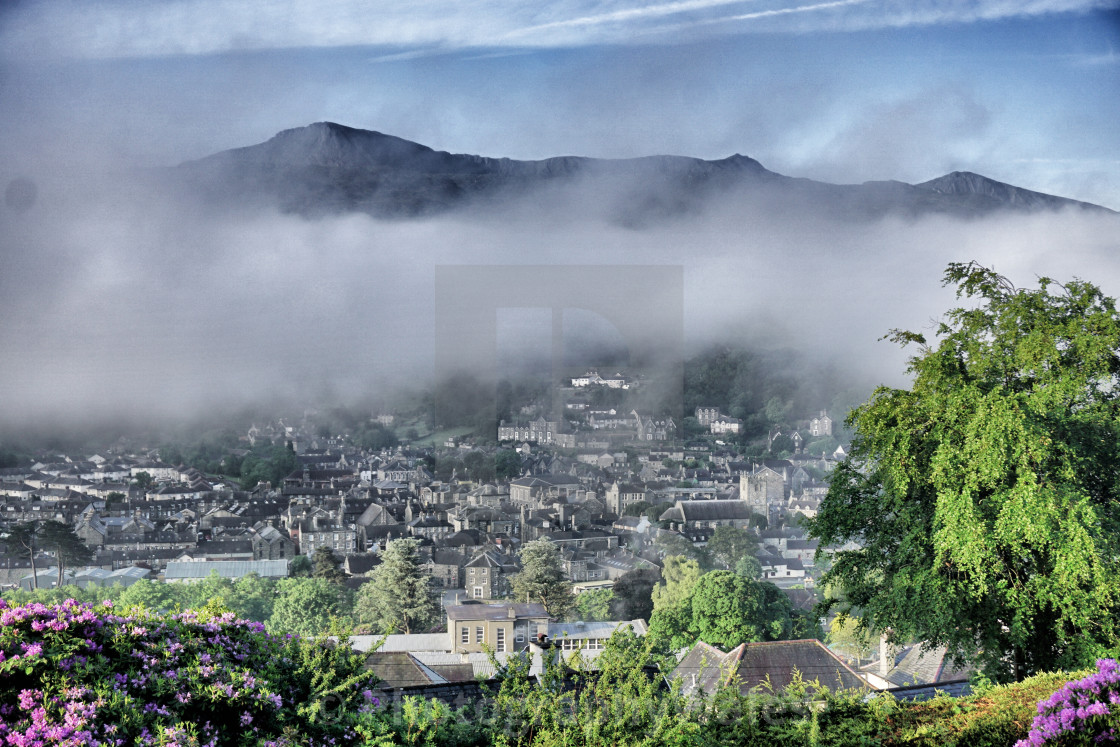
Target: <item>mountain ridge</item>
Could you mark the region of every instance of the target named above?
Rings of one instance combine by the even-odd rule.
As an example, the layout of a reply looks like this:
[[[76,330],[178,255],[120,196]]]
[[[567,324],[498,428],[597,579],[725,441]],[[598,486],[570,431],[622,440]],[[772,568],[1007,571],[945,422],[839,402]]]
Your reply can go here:
[[[768,209],[819,212],[857,219],[896,214],[912,217],[940,213],[971,217],[999,211],[1031,212],[1069,208],[1113,213],[1109,208],[1016,187],[972,172],[956,171],[915,185],[893,180],[841,185],[784,175],[768,170],[758,160],[738,154],[714,161],[666,154],[622,159],[601,159],[571,155],[532,160],[450,153],[392,135],[328,122],[283,130],[265,142],[224,151],[174,167],[171,171],[204,194],[226,201],[274,204],[282,210],[311,216],[345,212],[364,212],[379,217],[410,217],[438,213],[470,205],[521,199],[549,186],[602,189],[605,209],[614,210],[613,218],[636,224],[683,213],[695,213],[721,197]]]

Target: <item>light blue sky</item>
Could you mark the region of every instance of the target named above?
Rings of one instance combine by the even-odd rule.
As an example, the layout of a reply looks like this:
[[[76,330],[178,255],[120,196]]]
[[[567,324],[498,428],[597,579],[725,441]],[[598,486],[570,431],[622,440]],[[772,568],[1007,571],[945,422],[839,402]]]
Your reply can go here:
[[[533,159],[565,154],[619,157],[666,153],[716,158],[742,152],[783,173],[840,182],[891,178],[917,183],[957,169],[1120,209],[1120,4],[1114,0],[968,0],[893,2],[889,0],[685,0],[645,3],[633,0],[350,2],[246,2],[242,0],[23,2],[0,13],[0,130],[7,133],[0,151],[11,171],[33,172],[45,162],[131,159],[163,165],[266,139],[279,130],[325,119],[390,133],[446,150]]]

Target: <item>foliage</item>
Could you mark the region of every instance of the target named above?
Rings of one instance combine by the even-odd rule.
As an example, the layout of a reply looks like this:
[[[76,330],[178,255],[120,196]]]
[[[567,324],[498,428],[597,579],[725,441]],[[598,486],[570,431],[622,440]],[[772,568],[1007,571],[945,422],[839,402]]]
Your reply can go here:
[[[10,525],[4,537],[18,552],[26,553],[30,563],[31,580],[32,588],[38,588],[38,579],[35,561],[35,555],[38,549],[38,526],[33,522],[26,522]]]
[[[372,580],[359,589],[355,611],[358,622],[371,624],[382,633],[412,633],[430,628],[439,619],[439,606],[436,595],[432,588],[431,579],[422,566],[418,551],[421,541],[414,539],[400,539],[389,542],[381,556],[382,562],[370,573]]]
[[[170,616],[69,603],[0,609],[0,741],[16,744],[83,744],[216,745],[386,747],[397,745],[558,747],[562,745],[593,747],[716,747],[720,745],[806,747],[907,746],[918,747],[1007,747],[1027,738],[1032,716],[1054,712],[1059,703],[1079,707],[1108,702],[1116,687],[1113,663],[1102,663],[1094,676],[1049,674],[956,700],[943,696],[921,703],[898,701],[886,694],[868,699],[863,691],[832,692],[797,676],[787,689],[741,692],[736,686],[685,699],[678,687],[662,688],[660,675],[649,671],[653,642],[623,627],[611,638],[597,660],[598,671],[568,670],[550,661],[536,683],[529,677],[530,658],[514,655],[498,668],[497,690],[470,709],[453,710],[438,701],[407,697],[394,709],[380,708],[363,658],[345,645],[266,635],[260,625],[238,620],[213,608]],[[1065,733],[1060,741],[1025,741],[1031,743],[1091,744],[1091,735]]]
[[[1089,283],[1075,280],[1063,286],[1043,277],[1037,290],[1017,289],[991,270],[972,264],[951,264],[944,279],[979,305],[951,310],[937,332],[940,339],[934,346],[916,333],[895,331],[893,340],[921,345],[908,368],[915,378],[911,390],[880,388],[848,417],[855,430],[850,461],[838,467],[811,530],[822,546],[856,540],[863,549],[840,552],[823,581],[843,586],[848,606],[859,607],[866,625],[947,647],[954,656],[977,658],[995,679],[1021,678],[1032,672],[1086,664],[1097,653],[1116,645],[1120,600],[1120,484],[1115,477],[1120,471],[1120,319],[1111,300]]]
[[[315,549],[311,558],[312,566],[312,577],[321,578],[336,584],[340,584],[347,578],[347,574],[340,569],[342,559],[335,553],[333,549],[325,545],[321,545]]]
[[[207,610],[162,616],[142,610],[117,612],[109,605],[99,610],[70,600],[60,605],[0,606],[0,738],[7,744],[64,745],[291,745],[290,735],[298,735],[301,744],[352,744],[352,722],[378,704],[371,689],[375,678],[363,668],[363,658],[345,647],[265,635],[261,624],[235,620],[233,614]]]
[[[312,560],[306,555],[300,554],[293,557],[289,563],[289,575],[292,577],[302,577],[311,576],[313,569]]]
[[[266,482],[275,486],[280,484],[285,477],[297,468],[298,461],[291,443],[273,445],[261,440],[253,448],[250,454],[246,455],[242,461],[238,472],[230,474],[239,474],[242,487],[249,490],[254,489],[260,482]]]
[[[181,599],[176,592],[184,589],[183,585],[172,584],[146,579],[141,579],[132,584],[121,592],[116,601],[121,608],[126,609],[136,607],[142,607],[152,611],[171,611],[181,606]]]
[[[653,587],[651,595],[652,599],[653,611],[664,608],[678,605],[688,598],[703,573],[699,563],[693,559],[680,556],[670,556],[665,558],[662,573],[663,583]]]
[[[517,451],[510,449],[501,449],[496,454],[494,458],[494,469],[496,479],[504,481],[514,479],[520,476],[522,468],[522,460],[520,455]]]
[[[575,595],[575,604],[568,616],[571,621],[604,621],[612,619],[611,611],[614,594],[611,589],[591,589]]]
[[[705,548],[696,546],[682,535],[672,532],[662,532],[654,539],[654,546],[666,559],[670,556],[681,556],[689,558],[695,561],[703,568],[710,569],[711,565],[711,557]]]
[[[754,556],[758,549],[758,542],[751,533],[739,528],[730,526],[718,526],[707,543],[707,549],[715,561],[721,564],[725,569],[734,569],[742,558]]]
[[[305,636],[326,634],[335,624],[347,621],[351,610],[350,594],[347,590],[320,578],[287,578],[276,582],[277,594],[267,626],[269,631],[278,634],[286,633]]]
[[[58,574],[56,586],[62,586],[66,566],[84,566],[93,560],[93,553],[84,543],[72,527],[56,520],[47,520],[38,529],[39,548],[51,552],[55,555]]]
[[[771,583],[757,581],[730,571],[712,571],[700,577],[687,598],[679,604],[655,610],[650,623],[649,637],[667,650],[679,650],[680,644],[689,645],[698,639],[727,650],[745,642],[788,639],[792,630],[791,604],[785,594]]]
[[[1027,738],[1016,743],[1016,747],[1037,747],[1047,744],[1068,744],[1074,737],[1084,742],[1103,743],[1117,741],[1120,737],[1120,671],[1115,659],[1102,659],[1097,661],[1097,672],[1079,680],[1066,683],[1049,698],[1038,704],[1038,712]]]
[[[757,580],[762,578],[762,569],[761,564],[757,557],[751,554],[741,556],[734,566],[733,570],[738,574]]]
[[[522,568],[512,579],[512,598],[516,601],[528,601],[542,603],[551,618],[563,619],[575,603],[569,580],[563,568],[559,551],[556,545],[546,539],[540,539],[526,543],[519,552]]]
[[[826,642],[830,647],[850,658],[868,658],[875,650],[877,642],[873,641],[871,631],[864,627],[860,627],[858,618],[848,615],[838,615],[830,622]]]

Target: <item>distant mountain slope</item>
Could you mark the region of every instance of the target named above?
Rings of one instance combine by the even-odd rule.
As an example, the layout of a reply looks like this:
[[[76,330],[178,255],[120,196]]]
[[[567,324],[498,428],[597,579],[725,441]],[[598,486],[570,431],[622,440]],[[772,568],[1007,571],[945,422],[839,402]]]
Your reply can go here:
[[[1012,186],[975,173],[955,171],[944,176],[916,185],[919,188],[931,190],[945,195],[964,195],[991,200],[992,207],[1013,207],[1027,210],[1048,209],[1057,209],[1070,206],[1077,206],[1082,208],[1104,210],[1099,206]]]
[[[600,210],[613,220],[637,224],[704,210],[715,203],[794,214],[822,214],[858,219],[891,214],[913,217],[934,213],[972,216],[999,210],[1030,211],[1068,207],[1104,211],[1101,207],[1014,187],[975,174],[957,172],[917,185],[894,182],[870,182],[859,185],[837,185],[787,177],[765,169],[758,161],[739,155],[711,161],[674,155],[614,160],[569,156],[529,161],[442,152],[398,137],[326,122],[280,132],[265,143],[226,151],[179,166],[171,172],[193,190],[224,204],[258,204],[310,216],[357,211],[381,217],[406,217],[431,214],[468,206],[485,208],[537,197],[571,210]]]

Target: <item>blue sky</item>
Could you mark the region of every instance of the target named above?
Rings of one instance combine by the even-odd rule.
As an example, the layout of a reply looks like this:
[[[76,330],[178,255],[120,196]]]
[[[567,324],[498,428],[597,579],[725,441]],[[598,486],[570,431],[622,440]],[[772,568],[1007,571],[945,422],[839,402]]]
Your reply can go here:
[[[266,139],[279,130],[325,119],[390,133],[446,150],[533,159],[565,154],[620,157],[667,153],[715,158],[741,152],[782,173],[839,182],[891,178],[915,183],[954,170],[973,170],[1015,184],[1120,208],[1120,7],[1116,0],[963,0],[911,2],[880,0],[685,0],[645,3],[632,0],[353,2],[246,2],[239,0],[73,2],[19,2],[0,14],[0,129],[8,133],[1,151],[10,170],[34,171],[41,159],[169,164]]]

